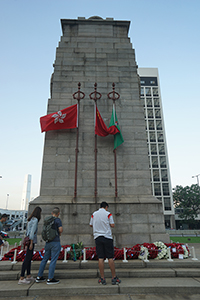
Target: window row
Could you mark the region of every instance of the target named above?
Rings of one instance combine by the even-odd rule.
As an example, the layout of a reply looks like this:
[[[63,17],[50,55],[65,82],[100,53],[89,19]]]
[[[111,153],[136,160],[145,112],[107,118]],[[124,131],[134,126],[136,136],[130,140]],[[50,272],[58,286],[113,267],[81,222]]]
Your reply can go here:
[[[153,169],[152,172],[152,181],[156,182],[157,181],[168,181],[168,176],[167,169],[161,169],[160,171],[157,169]]]
[[[156,132],[150,131],[149,133],[149,137],[148,135],[148,131],[147,134],[147,138],[148,142],[154,143],[155,142],[164,142],[164,136],[163,132],[160,131]]]
[[[144,98],[141,98],[142,102],[143,100],[144,106],[149,107],[160,107],[160,103],[159,98],[152,98],[154,99],[150,98],[146,98],[146,103]]]
[[[148,126],[148,130],[161,130],[163,129],[162,122],[161,120],[146,120],[146,130],[147,128],[147,124]]]
[[[149,156],[150,162],[150,168],[167,168],[167,166],[166,157],[164,156],[159,156],[161,157],[155,156],[151,156],[150,158]]]
[[[153,155],[165,155],[165,151],[164,144],[157,144],[159,145],[155,144],[151,144],[149,145],[150,147],[148,150],[148,154]]]
[[[141,87],[141,96],[151,97],[152,96],[157,97],[159,96],[158,89],[157,87]]]
[[[155,196],[170,196],[169,183],[153,183],[154,193]]]
[[[163,197],[164,206],[164,210],[167,211],[171,210],[172,209],[171,204],[171,198],[169,197]],[[161,197],[157,197],[158,200],[162,201],[162,198]],[[165,217],[167,217],[166,215]]]
[[[161,110],[159,109],[152,109],[148,108],[146,111],[146,109],[144,110],[145,118],[151,119],[155,118],[157,119],[161,119]]]

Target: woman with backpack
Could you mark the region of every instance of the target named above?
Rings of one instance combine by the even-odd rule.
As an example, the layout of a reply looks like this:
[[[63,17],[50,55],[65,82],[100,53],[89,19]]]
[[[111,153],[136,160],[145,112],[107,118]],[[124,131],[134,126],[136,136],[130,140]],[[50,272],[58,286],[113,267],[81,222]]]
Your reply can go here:
[[[29,284],[33,281],[35,280],[31,275],[31,262],[33,254],[35,244],[37,243],[37,236],[38,222],[39,222],[41,218],[41,214],[42,210],[38,205],[33,211],[29,217],[28,220],[26,236],[29,237],[30,243],[27,247],[26,255],[21,269],[21,274],[18,284]],[[25,276],[25,270],[27,273],[26,279]]]

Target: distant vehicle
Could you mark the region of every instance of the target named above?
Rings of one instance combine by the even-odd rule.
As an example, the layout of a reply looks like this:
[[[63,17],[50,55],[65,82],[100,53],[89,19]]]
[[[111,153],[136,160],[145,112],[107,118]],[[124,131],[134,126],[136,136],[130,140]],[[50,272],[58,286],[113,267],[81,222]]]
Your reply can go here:
[[[8,234],[6,232],[2,231],[1,230],[1,234],[2,238],[9,238]]]

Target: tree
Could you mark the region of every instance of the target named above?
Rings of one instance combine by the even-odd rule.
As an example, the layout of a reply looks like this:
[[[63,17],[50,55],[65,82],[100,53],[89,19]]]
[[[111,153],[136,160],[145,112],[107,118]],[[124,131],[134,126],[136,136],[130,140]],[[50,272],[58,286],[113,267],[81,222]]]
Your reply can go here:
[[[194,185],[184,187],[177,185],[173,190],[173,197],[175,208],[180,208],[181,212],[179,213],[179,217],[184,220],[189,224],[195,224],[196,222],[195,218],[197,217],[200,212],[200,188],[198,184],[192,184]]]

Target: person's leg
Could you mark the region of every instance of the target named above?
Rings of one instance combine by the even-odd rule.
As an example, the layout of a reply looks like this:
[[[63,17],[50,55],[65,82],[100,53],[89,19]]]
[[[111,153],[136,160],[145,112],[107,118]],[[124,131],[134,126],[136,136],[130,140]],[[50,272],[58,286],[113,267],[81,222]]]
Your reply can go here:
[[[51,262],[49,268],[49,274],[48,279],[52,279],[54,278],[54,274],[57,260],[59,256],[61,248],[61,246],[60,242],[49,242],[52,244],[51,251]]]
[[[112,278],[116,277],[115,269],[115,265],[113,260],[114,254],[114,250],[113,241],[114,240],[105,238],[104,243],[106,255],[106,258],[108,258],[109,266],[111,271],[112,277]]]
[[[104,278],[104,259],[99,258],[98,263],[100,274],[101,278],[105,279]]]
[[[32,254],[33,254],[32,250],[27,249],[26,255],[24,261],[22,265],[21,272],[20,280],[23,280],[25,275],[25,271],[28,270],[29,266],[30,262],[31,264]]]
[[[30,278],[31,277],[30,273],[31,275],[31,262],[33,255],[34,247],[34,243],[33,245],[33,249],[32,250],[28,250],[30,251],[29,260],[27,262],[27,278]]]
[[[104,242],[104,238],[105,237],[101,236],[96,239],[95,240],[96,247],[96,251],[98,258],[98,263],[100,275],[101,278],[104,279],[104,262],[105,252],[104,245],[103,240]]]
[[[51,247],[50,243],[46,243],[45,246],[45,253],[43,258],[40,264],[38,275],[38,277],[42,277],[43,275],[44,270],[47,262],[50,257],[51,253]]]
[[[114,258],[109,258],[111,259],[108,259],[110,270],[111,270],[112,278],[116,277],[115,269],[115,265],[113,259]]]

